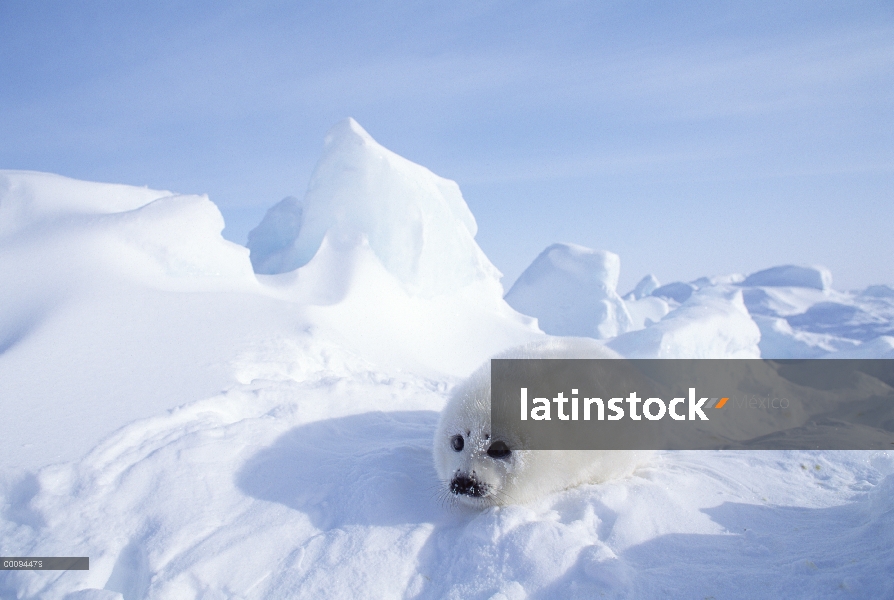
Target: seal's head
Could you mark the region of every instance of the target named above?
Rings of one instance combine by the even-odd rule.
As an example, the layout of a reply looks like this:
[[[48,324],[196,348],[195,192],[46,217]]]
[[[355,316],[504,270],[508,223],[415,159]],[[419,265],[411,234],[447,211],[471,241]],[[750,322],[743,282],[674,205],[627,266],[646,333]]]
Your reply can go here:
[[[456,388],[441,415],[435,435],[433,452],[436,470],[442,483],[441,492],[447,499],[478,508],[531,501],[546,494],[588,482],[597,482],[630,474],[639,459],[638,453],[622,451],[592,451],[522,450],[520,434],[510,429],[497,438],[492,435],[490,417],[491,397],[490,360]],[[502,353],[498,358],[618,358],[616,354],[590,339],[570,338],[553,338],[532,343]]]
[[[488,365],[481,368],[457,388],[441,416],[435,438],[434,454],[437,472],[450,499],[481,508],[497,504],[510,503],[514,500],[506,495],[526,453],[513,450],[513,439],[493,439],[490,430],[490,371]]]

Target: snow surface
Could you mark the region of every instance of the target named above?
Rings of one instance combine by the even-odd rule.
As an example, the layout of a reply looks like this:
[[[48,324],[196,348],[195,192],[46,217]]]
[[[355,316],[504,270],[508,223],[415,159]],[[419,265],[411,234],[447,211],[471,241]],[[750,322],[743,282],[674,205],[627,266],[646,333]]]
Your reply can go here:
[[[894,452],[664,452],[627,479],[569,489],[535,503],[474,512],[442,505],[430,451],[435,424],[451,388],[492,353],[544,335],[535,325],[563,321],[604,337],[597,325],[618,327],[607,345],[629,356],[698,357],[769,356],[894,357],[894,296],[885,285],[856,293],[728,275],[699,278],[683,303],[648,295],[622,302],[615,291],[620,261],[612,254],[564,244],[527,284],[527,295],[540,299],[537,315],[522,316],[503,301],[499,275],[474,242],[475,223],[456,186],[380,147],[352,120],[333,129],[305,199],[284,201],[254,230],[250,251],[221,239],[221,214],[207,198],[26,172],[0,171],[0,556],[90,556],[90,571],[0,571],[0,597],[81,600],[229,598],[615,598],[894,597]],[[601,306],[586,292],[618,309],[613,319],[597,319],[585,309]],[[568,303],[552,302],[538,283],[560,287]]]

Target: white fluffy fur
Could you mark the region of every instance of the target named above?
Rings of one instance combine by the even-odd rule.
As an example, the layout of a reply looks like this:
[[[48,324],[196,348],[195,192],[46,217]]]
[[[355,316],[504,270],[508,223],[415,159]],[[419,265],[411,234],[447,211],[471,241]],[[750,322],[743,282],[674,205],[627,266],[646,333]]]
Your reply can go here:
[[[628,475],[647,453],[628,451],[570,451],[547,450],[533,451],[515,450],[511,432],[504,440],[512,452],[507,458],[493,458],[486,453],[490,445],[498,440],[490,439],[490,361],[488,361],[455,389],[441,415],[434,439],[434,457],[436,469],[446,496],[475,507],[529,502],[550,493],[585,483],[595,483]],[[551,338],[545,341],[530,343],[502,353],[495,358],[618,358],[617,354],[588,338]],[[472,478],[481,491],[478,497],[450,490],[455,477]],[[451,444],[456,435],[463,436],[464,448],[457,453]]]

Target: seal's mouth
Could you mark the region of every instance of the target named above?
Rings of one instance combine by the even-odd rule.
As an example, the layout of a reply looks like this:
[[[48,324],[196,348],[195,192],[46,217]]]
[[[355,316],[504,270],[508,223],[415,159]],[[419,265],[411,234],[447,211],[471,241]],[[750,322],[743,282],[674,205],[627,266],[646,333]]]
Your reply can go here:
[[[449,485],[449,491],[455,495],[461,495],[476,498],[484,498],[488,493],[488,485],[478,480],[474,476],[456,475],[451,481]]]

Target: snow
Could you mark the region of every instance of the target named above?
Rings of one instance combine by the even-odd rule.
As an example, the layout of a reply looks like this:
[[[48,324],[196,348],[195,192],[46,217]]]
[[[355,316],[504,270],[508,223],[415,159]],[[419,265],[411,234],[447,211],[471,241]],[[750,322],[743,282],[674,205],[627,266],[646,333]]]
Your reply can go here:
[[[560,326],[595,337],[627,356],[894,358],[894,292],[883,284],[850,293],[806,284],[832,280],[820,271],[784,271],[785,277],[718,275],[690,281],[691,295],[682,302],[647,294],[649,281],[625,301],[616,292],[620,261],[613,253],[564,244],[547,248],[503,301],[498,273],[474,242],[475,224],[457,186],[381,147],[351,119],[334,127],[304,199],[287,199],[271,209],[250,237],[251,250],[222,240],[223,218],[209,198],[18,171],[0,171],[0,556],[90,556],[90,571],[1,571],[0,597],[80,600],[212,598],[425,598],[894,597],[894,452],[662,452],[627,479],[577,487],[531,503],[476,512],[444,504],[430,454],[435,423],[452,387],[491,355]]]
[[[894,298],[894,288],[886,285],[871,285],[859,293],[859,297],[876,298]]]
[[[855,359],[894,359],[894,336],[880,336],[870,341],[854,347],[846,347],[821,357],[824,358]]]
[[[691,297],[692,293],[698,288],[695,285],[683,282],[673,282],[659,287],[653,290],[651,294],[656,297],[672,300],[678,303],[682,303]]]
[[[868,341],[881,335],[894,334],[894,328],[889,318],[892,301],[873,303],[879,305],[875,311],[866,309],[865,303],[859,301],[853,302],[820,302],[811,306],[803,313],[787,317],[788,322],[794,327],[818,333],[827,333],[860,340]]]
[[[885,294],[888,286],[878,285],[856,293],[840,292],[832,289],[822,290],[798,286],[776,287],[742,287],[744,303],[761,330],[761,356],[769,358],[808,358],[823,357],[830,353],[849,352],[863,344],[872,349],[875,341],[894,334],[894,297]],[[874,351],[866,350],[866,358],[872,357]]]
[[[540,328],[546,333],[553,335],[611,338],[632,328],[632,319],[623,300],[619,297],[616,290],[620,272],[620,259],[615,253],[594,250],[577,245],[558,243],[546,248],[521,275],[505,296],[507,303],[520,312],[537,318]]]
[[[765,358],[790,359],[799,358],[818,358],[830,353],[846,350],[857,346],[860,342],[825,334],[819,334],[806,331],[793,329],[790,323],[784,319],[757,314],[752,317],[760,329],[761,335],[759,345],[761,356]]]
[[[225,364],[247,339],[275,321],[259,312],[253,322],[241,316],[244,291],[256,285],[245,249],[220,238],[223,221],[217,208],[206,198],[132,188],[129,196],[123,186],[89,184],[51,175],[4,171],[0,204],[4,215],[14,215],[15,227],[3,225],[0,247],[0,379],[3,383],[5,424],[0,439],[0,454],[14,465],[30,467],[82,455],[117,427],[173,406],[217,392],[233,382]],[[63,207],[53,208],[49,200],[58,193]],[[218,327],[222,319],[231,323],[228,330]],[[65,434],[72,424],[78,435]]]
[[[293,270],[304,264],[300,259],[295,257],[294,243],[300,232],[304,210],[304,204],[296,198],[288,196],[269,209],[258,226],[248,233],[247,247],[250,251],[250,259],[255,272],[261,274],[275,274]]]
[[[281,273],[296,269],[308,263],[327,237],[340,243],[364,236],[373,252],[388,271],[412,292],[433,295],[481,279],[499,280],[500,275],[474,241],[477,225],[455,182],[437,176],[427,169],[403,158],[381,146],[355,121],[349,118],[335,125],[327,135],[323,154],[315,169],[303,201],[285,200],[273,208],[250,236],[251,259],[261,273]]]
[[[4,201],[0,204],[0,237],[7,238],[31,226],[61,220],[79,215],[100,215],[136,209],[160,198],[171,196],[170,192],[152,190],[123,185],[79,181],[53,174],[24,171],[3,171],[0,181],[0,192]]]
[[[621,354],[630,358],[759,358],[760,331],[750,316],[742,300],[741,292],[715,288],[706,288],[695,293],[681,305],[652,326],[616,337],[607,344]]]
[[[657,322],[670,312],[670,307],[667,301],[658,297],[650,296],[646,296],[638,300],[625,300],[625,304],[631,317],[632,325],[631,330],[636,330],[645,328]]]
[[[808,267],[789,265],[784,265],[763,270],[752,274],[745,278],[741,285],[748,286],[800,287],[822,290],[831,289],[832,279],[830,271],[822,266]]]
[[[642,278],[637,284],[633,290],[624,296],[624,300],[638,300],[650,295],[654,290],[660,286],[658,279],[654,275],[650,274]]]

